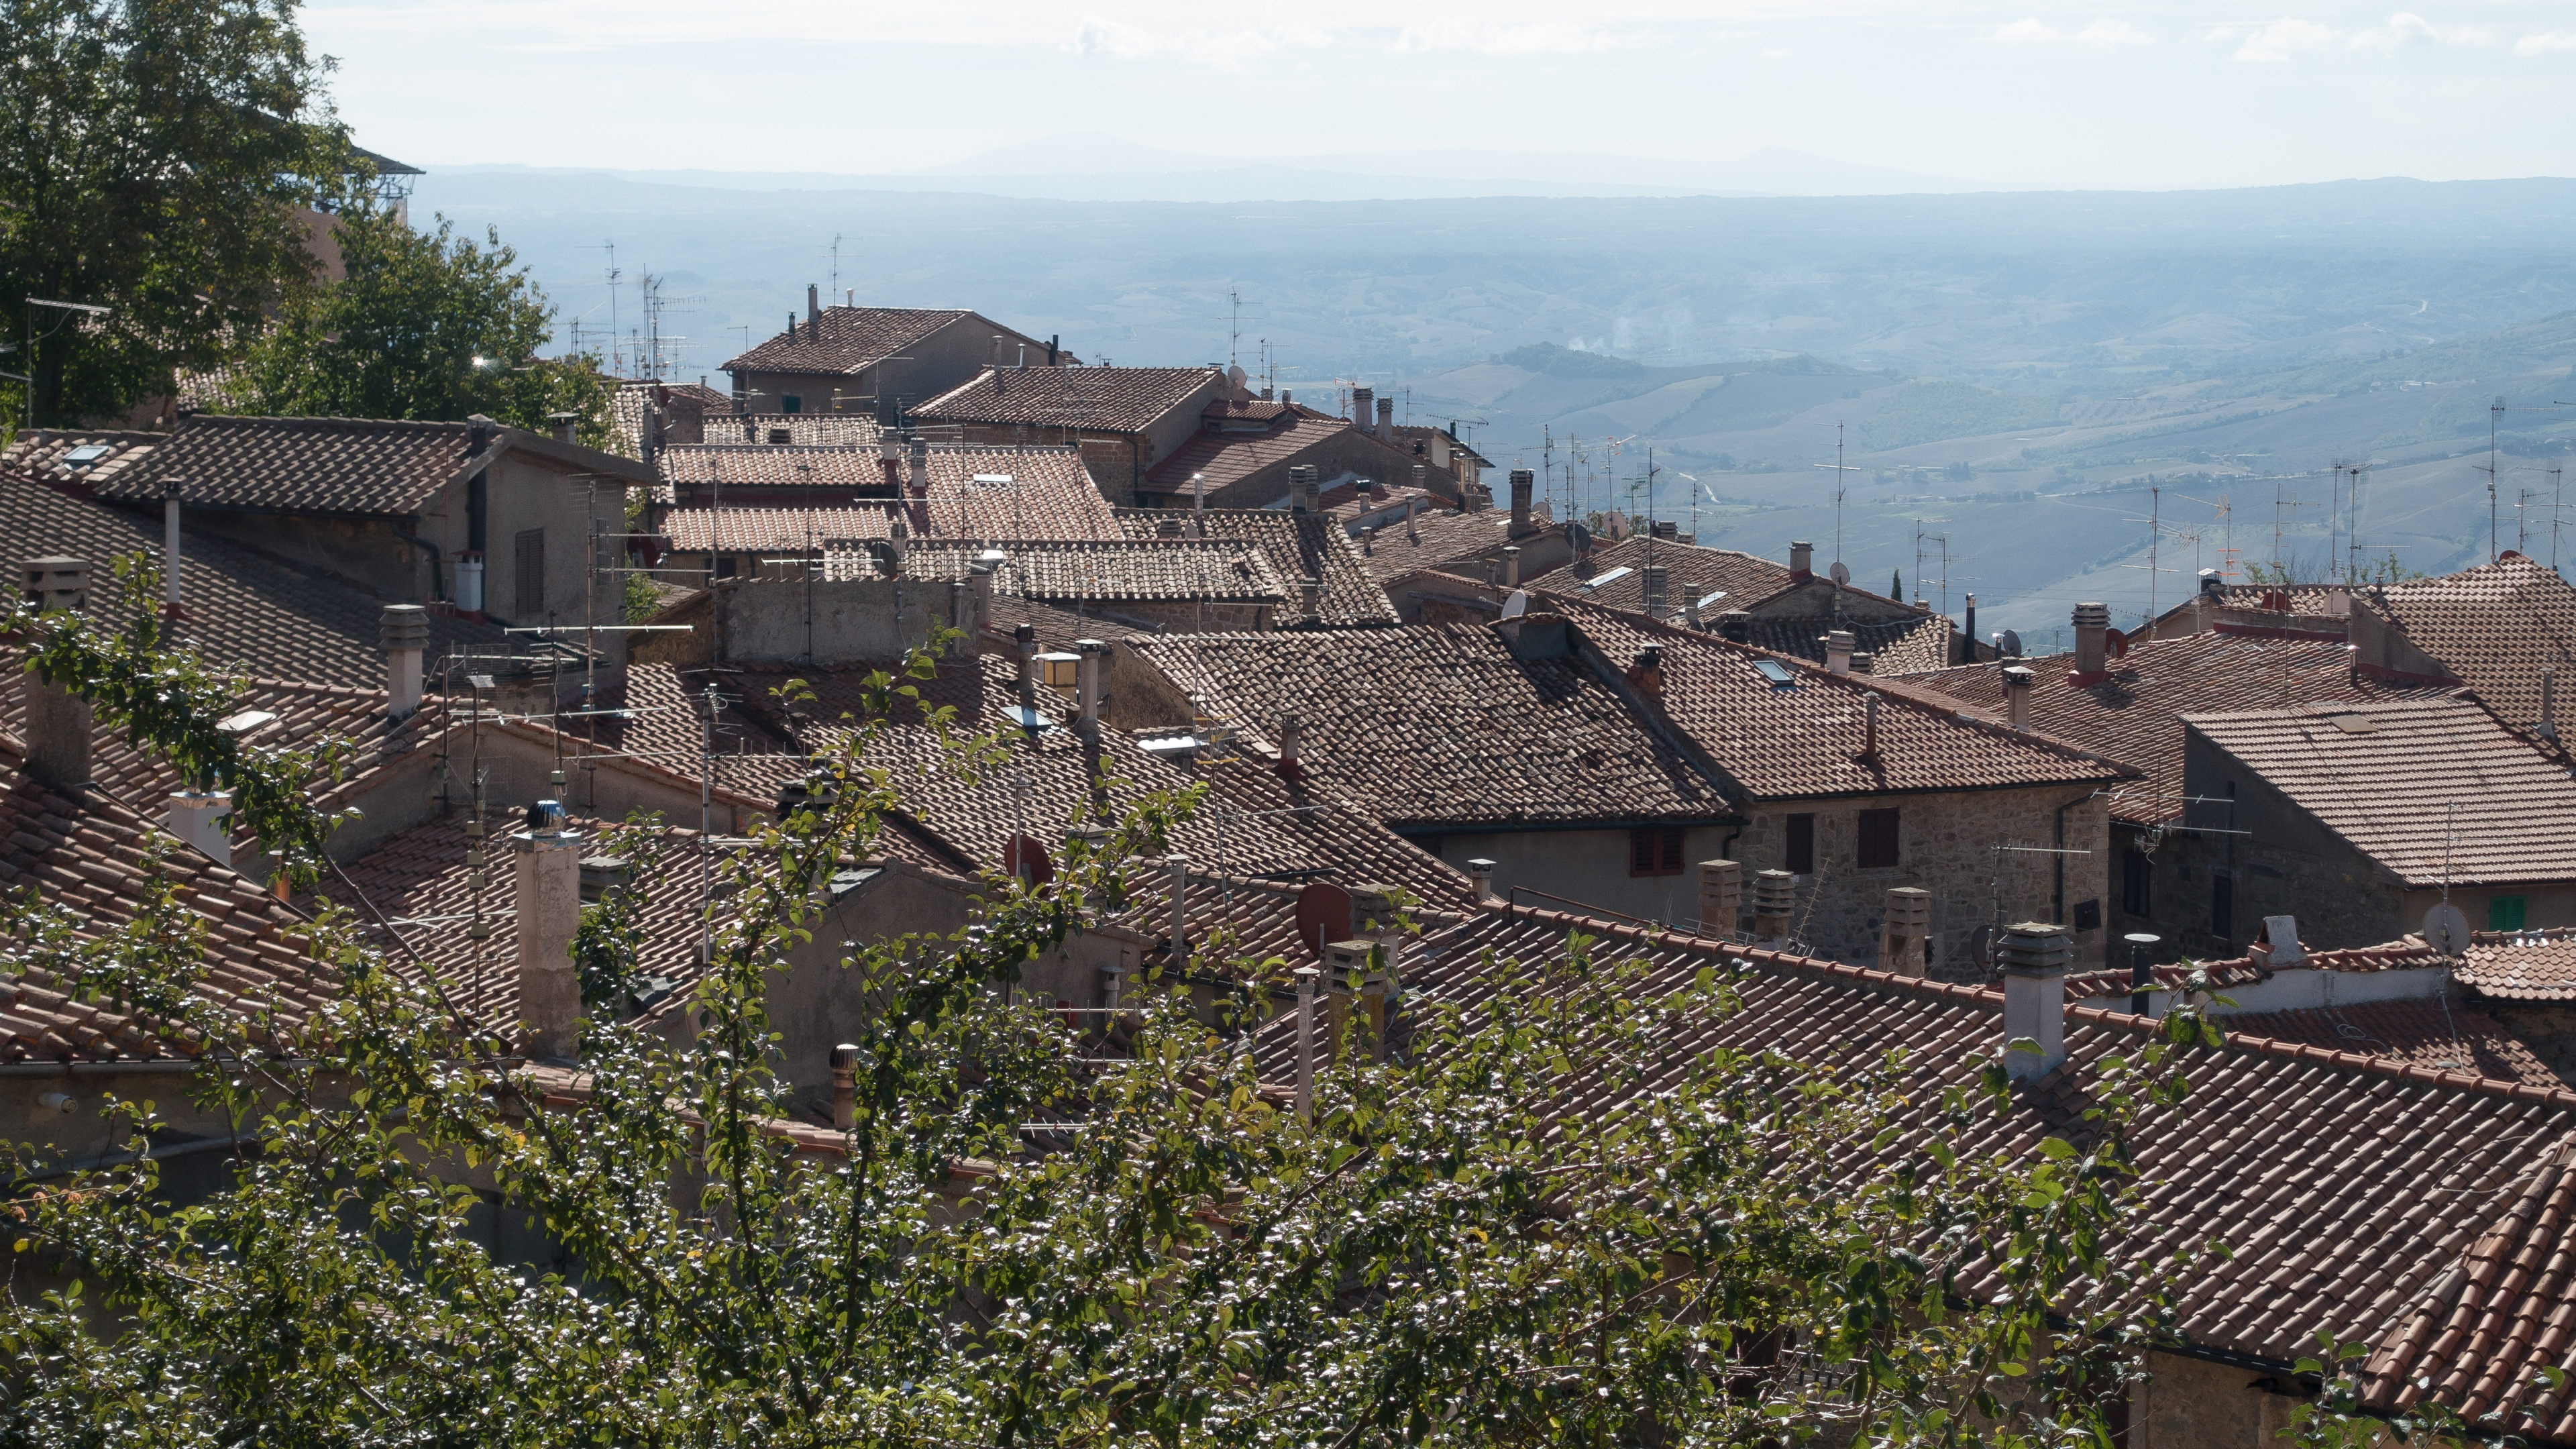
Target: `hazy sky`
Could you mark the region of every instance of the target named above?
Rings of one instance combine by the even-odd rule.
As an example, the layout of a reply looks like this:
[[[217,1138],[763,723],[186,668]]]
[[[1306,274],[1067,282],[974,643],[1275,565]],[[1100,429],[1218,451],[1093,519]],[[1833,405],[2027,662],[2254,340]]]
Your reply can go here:
[[[1487,0],[1474,6],[1334,0],[1266,8],[1185,3],[848,5],[814,0],[316,0],[306,14],[315,43],[342,61],[336,94],[364,145],[415,162],[882,172],[917,169],[1065,132],[1106,132],[1169,149],[1258,158],[1365,150],[1462,148],[1722,159],[1774,144],[1859,163],[2018,186],[2200,187],[2407,174],[2430,179],[2565,174],[2576,76],[2576,4],[2505,0],[2408,10],[2344,3],[2246,12],[2195,4],[2086,8],[1921,4]]]

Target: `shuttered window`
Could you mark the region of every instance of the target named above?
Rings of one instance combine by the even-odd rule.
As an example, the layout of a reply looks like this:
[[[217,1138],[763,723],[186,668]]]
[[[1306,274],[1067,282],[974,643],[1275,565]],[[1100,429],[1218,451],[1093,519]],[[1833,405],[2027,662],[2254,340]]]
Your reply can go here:
[[[1785,869],[1794,874],[1811,875],[1815,872],[1815,816],[1809,812],[1785,816]]]
[[[1857,866],[1862,869],[1893,868],[1899,864],[1899,810],[1891,808],[1859,811],[1858,816],[1857,839]]]
[[[1639,829],[1631,831],[1631,876],[1672,875],[1682,873],[1685,850],[1685,830],[1677,828],[1663,829]]]
[[[545,612],[544,529],[519,531],[515,536],[516,596],[516,613],[521,621],[537,621]]]

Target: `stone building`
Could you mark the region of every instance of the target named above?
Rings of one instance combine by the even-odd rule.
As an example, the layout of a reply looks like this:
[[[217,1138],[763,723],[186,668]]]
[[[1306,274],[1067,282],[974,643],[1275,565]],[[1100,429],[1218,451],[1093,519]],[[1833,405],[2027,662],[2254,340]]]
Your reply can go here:
[[[1207,506],[1238,509],[1273,506],[1288,495],[1291,468],[1313,467],[1322,490],[1362,483],[1418,488],[1454,507],[1473,494],[1461,486],[1445,438],[1417,455],[1384,418],[1373,429],[1362,419],[1345,420],[1287,400],[1225,398],[1203,407],[1199,431],[1163,452],[1138,485],[1138,503],[1176,507]],[[1365,413],[1370,391],[1358,389],[1358,407]]]
[[[864,415],[890,426],[904,422],[916,404],[954,388],[981,369],[1011,365],[1054,367],[1075,362],[1052,339],[1040,341],[964,309],[823,306],[817,289],[809,286],[803,320],[790,313],[787,329],[722,364],[732,381],[735,411],[800,415],[839,413]]]
[[[920,427],[949,430],[959,441],[992,445],[1061,445],[1078,447],[1103,492],[1117,504],[1148,502],[1156,490],[1147,480],[1153,469],[1204,431],[1206,409],[1219,403],[1253,403],[1239,369],[1203,368],[1128,367],[986,368],[910,409],[907,420]]]

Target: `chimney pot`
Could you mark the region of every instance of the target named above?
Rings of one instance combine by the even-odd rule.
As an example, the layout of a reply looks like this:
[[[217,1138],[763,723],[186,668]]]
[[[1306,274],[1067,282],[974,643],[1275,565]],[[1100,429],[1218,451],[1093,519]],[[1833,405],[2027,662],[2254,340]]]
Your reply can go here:
[[[1875,656],[1873,651],[1860,651],[1856,650],[1851,657],[1851,670],[1856,675],[1868,675],[1874,673]]]
[[[2027,1081],[2042,1078],[2064,1062],[2064,979],[2072,954],[2072,942],[2066,926],[2028,920],[2008,926],[1996,955],[2005,986],[2005,1067],[2010,1078]],[[2014,1046],[2029,1042],[2037,1051]]]
[[[1879,756],[1879,731],[1881,708],[1881,700],[1878,692],[1870,691],[1865,702],[1865,735],[1861,758],[1874,761]]]
[[[1718,618],[1718,634],[1724,639],[1738,643],[1749,643],[1752,619],[1749,611],[1737,609],[1722,612]]]
[[[1785,944],[1795,906],[1795,876],[1786,870],[1770,869],[1757,873],[1755,893],[1755,935],[1763,941],[1774,946]]]
[[[821,309],[819,301],[819,284],[809,284],[808,293],[808,311],[807,315],[809,328],[818,323]]]
[[[2026,732],[2030,727],[2030,706],[2037,673],[2024,665],[2008,665],[2001,670],[2007,698],[2007,720],[2012,729]]]
[[[1188,893],[1188,862],[1186,856],[1175,854],[1168,857],[1168,907],[1169,945],[1172,962],[1176,968],[1188,959],[1190,944]]]
[[[1520,585],[1521,550],[1519,546],[1506,544],[1502,550],[1503,560],[1503,583],[1505,587],[1516,588]]]
[[[579,974],[569,954],[580,921],[580,836],[562,827],[561,805],[546,800],[531,808],[531,829],[515,832],[515,916],[520,1015],[529,1027],[527,1054],[538,1059],[571,1060],[577,1052],[581,1008]]]
[[[179,791],[168,798],[167,828],[171,834],[217,863],[231,865],[230,836],[226,822],[232,809],[232,795],[227,791]]]
[[[1077,729],[1087,735],[1096,735],[1101,723],[1100,716],[1105,690],[1103,674],[1109,647],[1100,640],[1086,639],[1076,641],[1077,664],[1076,671]]]
[[[1829,632],[1822,640],[1825,647],[1827,667],[1834,674],[1849,674],[1852,655],[1856,641],[1852,631],[1838,629]]]
[[[1516,538],[1532,532],[1532,514],[1534,483],[1534,471],[1524,468],[1510,470],[1511,516],[1508,536]]]
[[[2084,602],[2076,604],[2071,614],[2076,641],[2076,674],[2096,677],[2106,672],[2108,643],[2109,613],[2106,604],[2099,602]]]
[[[1647,564],[1642,571],[1645,611],[1651,618],[1662,620],[1668,614],[1668,569],[1663,564]]]
[[[1742,865],[1735,860],[1717,859],[1699,862],[1699,936],[1710,938],[1732,940],[1737,932],[1742,900]]]
[[[184,480],[173,475],[163,480],[165,543],[163,564],[165,600],[168,612],[175,617],[183,606],[181,508]]]
[[[1925,944],[1930,934],[1931,892],[1918,886],[1891,887],[1886,893],[1879,970],[1918,978],[1926,974]]]
[[[1497,863],[1489,858],[1473,858],[1466,863],[1478,901],[1494,900],[1493,879]]]
[[[856,1044],[841,1044],[834,1047],[829,1056],[829,1067],[833,1081],[833,1119],[836,1130],[847,1132],[854,1129],[856,1110],[856,1077],[862,1051]]]
[[[1301,621],[1311,623],[1319,621],[1322,586],[1320,580],[1310,577],[1299,579]]]
[[[1395,402],[1392,398],[1380,398],[1375,401],[1375,433],[1379,440],[1391,445],[1393,441]]]
[[[569,445],[577,442],[578,413],[569,411],[558,411],[548,414],[554,439],[560,443]]]
[[[27,768],[42,781],[64,790],[90,782],[93,712],[90,703],[65,684],[48,684],[31,673],[25,675],[27,717],[24,732]],[[45,556],[26,561],[24,599],[44,612],[81,612],[85,611],[87,562],[74,556]]]
[[[1279,717],[1277,746],[1278,750],[1278,767],[1282,773],[1290,773],[1302,769],[1302,716],[1291,711]]]
[[[406,718],[418,708],[422,695],[422,659],[429,633],[427,613],[421,605],[395,604],[385,606],[380,615],[380,640],[388,656],[388,712],[396,719]]]
[[[1291,465],[1288,471],[1290,511],[1294,515],[1300,516],[1317,511],[1319,504],[1318,469],[1313,465]]]
[[[1812,576],[1811,568],[1813,548],[1812,542],[1794,540],[1790,546],[1790,570],[1793,580],[1804,580]]]
[[[1374,415],[1374,393],[1371,387],[1355,387],[1352,396],[1352,413],[1354,425],[1364,429],[1369,428]]]

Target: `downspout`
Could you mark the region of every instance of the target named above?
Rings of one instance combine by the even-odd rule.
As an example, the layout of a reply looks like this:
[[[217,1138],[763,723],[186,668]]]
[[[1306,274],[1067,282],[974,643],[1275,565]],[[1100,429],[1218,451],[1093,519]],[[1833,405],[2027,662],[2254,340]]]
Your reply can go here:
[[[397,538],[421,550],[427,556],[432,572],[432,586],[431,593],[433,601],[444,600],[446,596],[441,571],[441,551],[437,546],[398,527],[394,527],[390,530]]]

